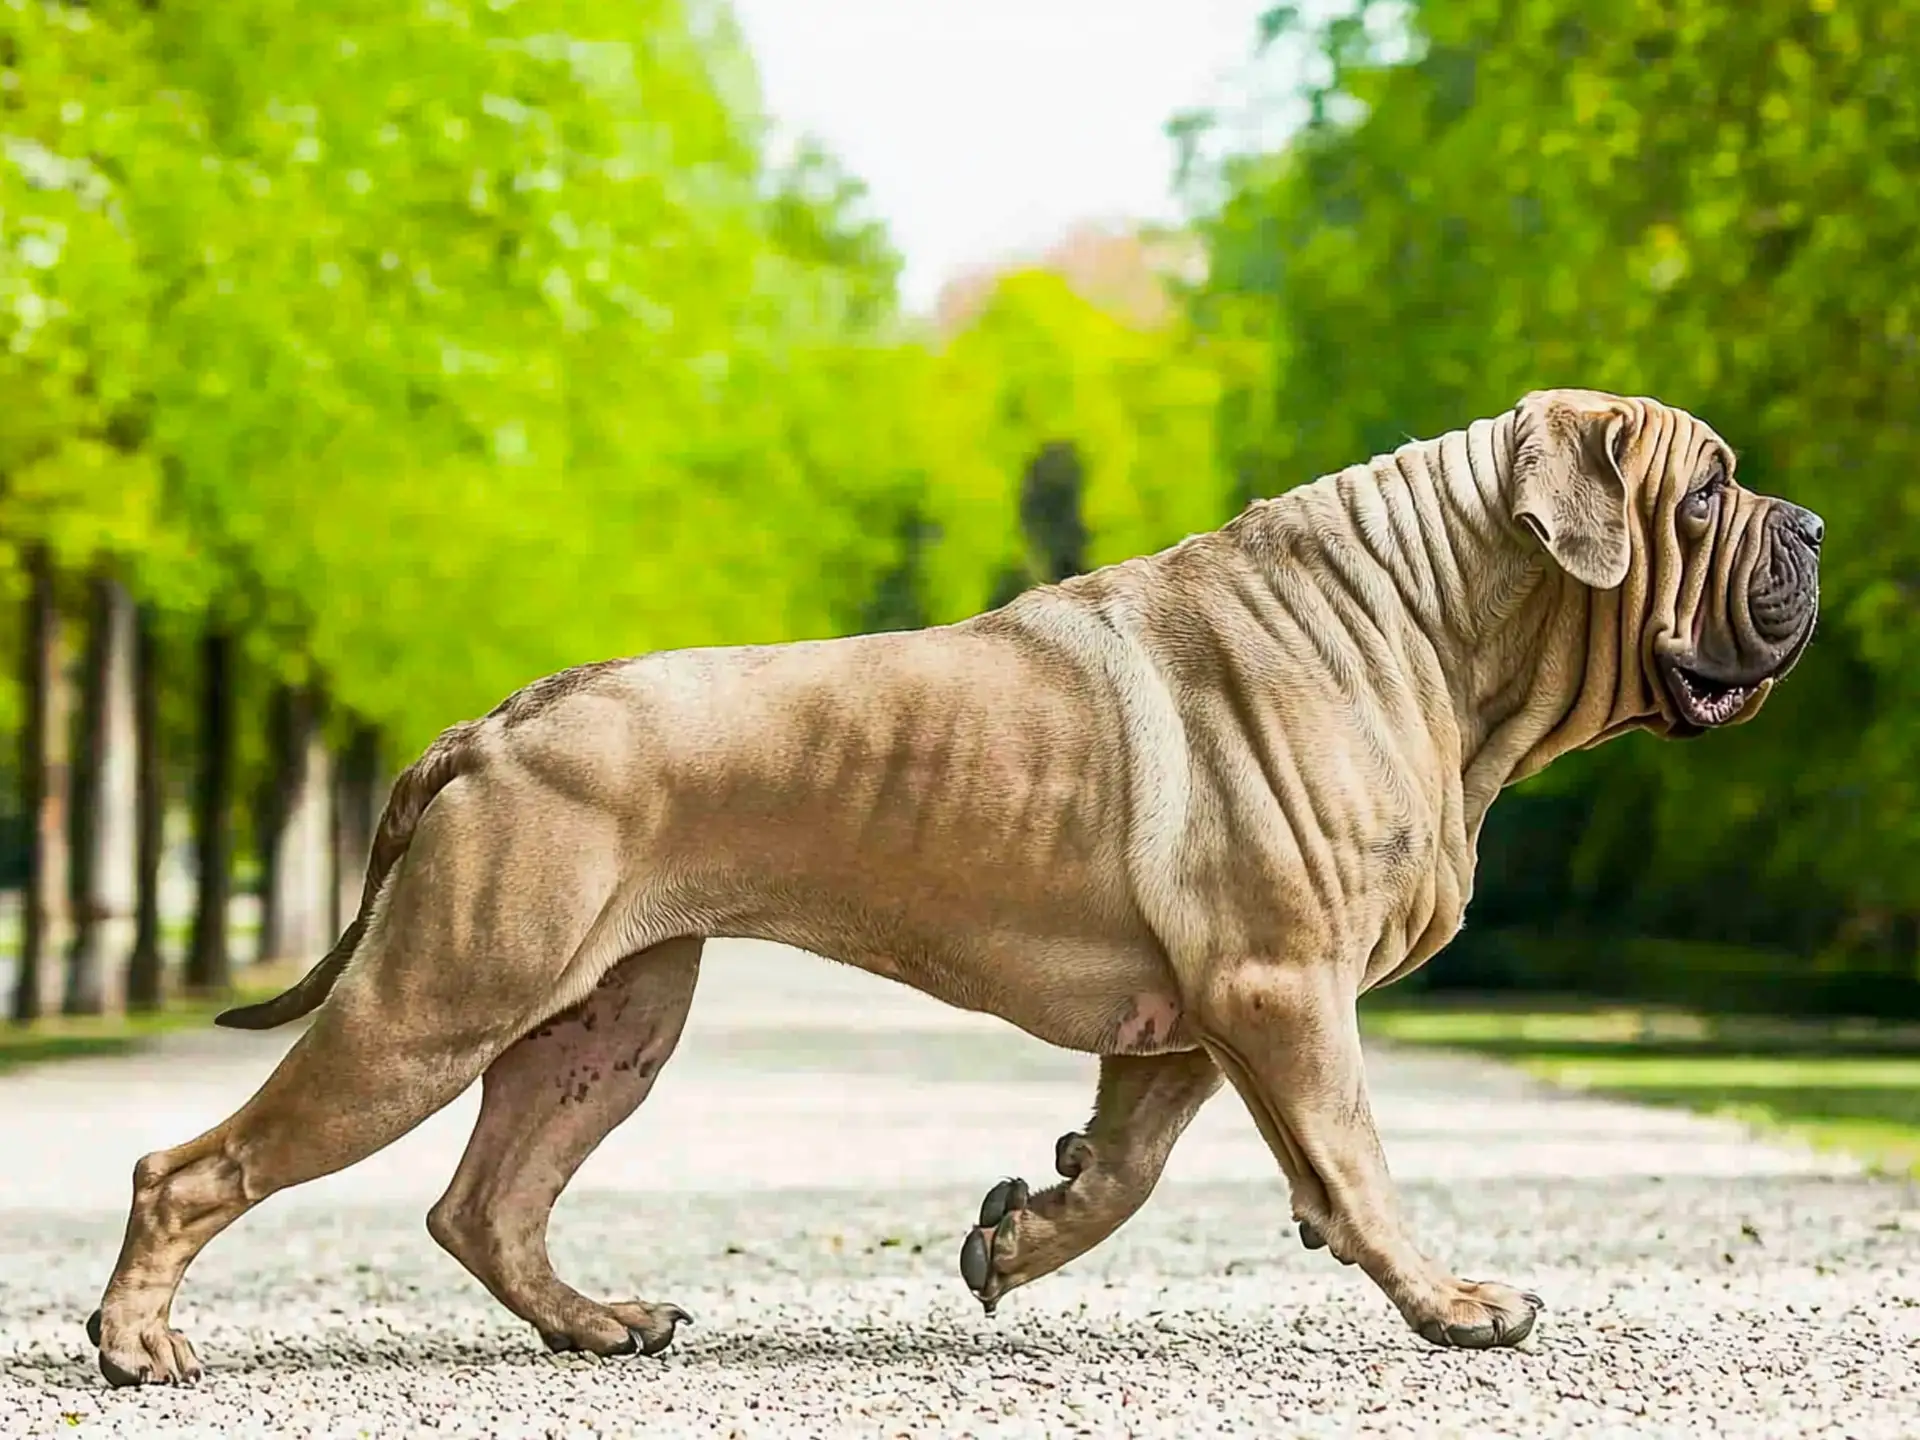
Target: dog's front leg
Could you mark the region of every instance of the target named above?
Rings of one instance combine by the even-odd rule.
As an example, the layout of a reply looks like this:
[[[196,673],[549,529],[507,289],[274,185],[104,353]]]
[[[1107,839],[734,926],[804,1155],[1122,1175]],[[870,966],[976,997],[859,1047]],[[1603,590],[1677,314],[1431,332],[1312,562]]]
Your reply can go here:
[[[1237,963],[1215,975],[1201,1018],[1207,1046],[1248,1107],[1292,1185],[1294,1210],[1305,1238],[1322,1240],[1337,1257],[1361,1266],[1419,1334],[1434,1344],[1476,1348],[1516,1344],[1532,1331],[1539,1298],[1494,1282],[1471,1282],[1454,1277],[1415,1246],[1402,1216],[1370,1110],[1355,1008],[1356,993],[1346,978],[1331,966],[1282,961]]]
[[[1204,1049],[1153,1056],[1105,1056],[1101,1060],[1094,1116],[1086,1130],[1061,1136],[1055,1147],[1055,1164],[1064,1182],[1034,1193],[1023,1180],[1007,1179],[994,1186],[983,1202],[978,1223],[963,1243],[960,1266],[963,1278],[990,1315],[1006,1292],[1050,1273],[1104,1241],[1141,1207],[1151,1194],[1178,1137],[1220,1085],[1220,1072]]]

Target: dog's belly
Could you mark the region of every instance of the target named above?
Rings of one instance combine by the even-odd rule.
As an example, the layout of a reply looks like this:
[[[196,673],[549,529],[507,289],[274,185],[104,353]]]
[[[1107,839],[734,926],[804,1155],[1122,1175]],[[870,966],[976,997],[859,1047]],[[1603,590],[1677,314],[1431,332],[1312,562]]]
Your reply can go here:
[[[689,908],[696,924],[709,935],[769,941],[795,947],[900,983],[959,1008],[994,1015],[1049,1043],[1083,1053],[1147,1055],[1192,1048],[1196,1043],[1164,957],[1148,936],[1067,932],[1056,925],[1009,926],[1006,914],[981,914],[982,924],[968,926],[936,904],[920,915],[889,905],[868,905],[831,887],[797,883],[790,875],[771,888],[743,875]]]

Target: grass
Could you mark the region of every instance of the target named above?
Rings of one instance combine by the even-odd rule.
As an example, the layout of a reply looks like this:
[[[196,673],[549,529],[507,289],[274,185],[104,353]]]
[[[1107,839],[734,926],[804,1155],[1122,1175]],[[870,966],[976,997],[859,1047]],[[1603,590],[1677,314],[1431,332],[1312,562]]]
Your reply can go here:
[[[47,1016],[25,1027],[0,1019],[0,1074],[30,1065],[73,1058],[126,1053],[150,1043],[161,1034],[184,1029],[211,1027],[213,1016],[228,1006],[256,1001],[277,993],[305,967],[245,967],[232,993],[222,997],[172,1000],[156,1011],[116,1016]]]
[[[1863,1021],[1825,1022],[1772,1017],[1718,1016],[1685,1011],[1565,1003],[1533,1009],[1423,1005],[1362,1007],[1365,1031],[1396,1042],[1459,1049],[1500,1058],[1558,1086],[1717,1115],[1853,1156],[1880,1173],[1920,1177],[1920,1026]]]

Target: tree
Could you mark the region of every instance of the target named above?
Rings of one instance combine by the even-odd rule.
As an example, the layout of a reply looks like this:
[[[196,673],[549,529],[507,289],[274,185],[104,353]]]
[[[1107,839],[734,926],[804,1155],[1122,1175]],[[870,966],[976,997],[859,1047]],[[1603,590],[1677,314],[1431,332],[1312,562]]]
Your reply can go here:
[[[154,1010],[164,1000],[163,963],[160,948],[160,873],[164,840],[165,797],[160,734],[160,681],[157,639],[152,612],[143,606],[136,613],[134,658],[136,829],[136,913],[133,945],[127,964],[125,988],[129,1010]]]
[[[347,736],[333,774],[334,792],[331,808],[333,854],[333,898],[328,927],[337,936],[359,911],[366,870],[383,800],[379,780],[381,762],[379,733],[363,721],[356,718],[347,721]]]
[[[125,588],[104,568],[91,577],[77,757],[72,797],[72,899],[74,923],[63,1008],[69,1014],[99,1014],[123,1002],[122,967],[133,939],[137,882],[137,821],[134,646],[134,605]]]
[[[1138,325],[1080,296],[1065,278],[1039,269],[1001,276],[983,307],[935,355],[915,412],[929,454],[926,504],[943,537],[927,564],[927,590],[935,618],[953,620],[1004,597],[1004,575],[1039,575],[1058,566],[1023,555],[1022,486],[1029,511],[1053,487],[1027,484],[1035,459],[1043,456],[1041,478],[1057,473],[1071,445],[1084,540],[1057,531],[1038,541],[1044,549],[1065,545],[1076,568],[1097,566],[1158,549],[1223,522],[1234,509],[1233,485],[1220,463],[1216,424],[1226,347],[1177,323]]]
[[[1072,441],[1050,441],[1043,444],[1025,469],[1019,493],[1019,518],[1028,551],[1022,562],[1008,569],[997,584],[993,604],[1005,604],[1031,585],[1054,583],[1084,572],[1087,538],[1082,508],[1084,472],[1077,450]]]
[[[185,970],[186,988],[196,994],[223,994],[231,985],[231,955],[228,924],[231,887],[234,716],[233,709],[235,641],[218,616],[210,616],[201,644],[198,682],[200,699],[199,763],[194,796],[196,907]]]
[[[65,835],[67,776],[65,739],[67,714],[60,622],[50,563],[44,547],[34,547],[27,555],[28,590],[21,688],[25,710],[21,733],[22,816],[29,829],[28,864],[22,902],[22,941],[12,1006],[13,1019],[24,1022],[36,1019],[56,1003],[56,971],[50,963],[54,946],[64,926],[68,877]]]

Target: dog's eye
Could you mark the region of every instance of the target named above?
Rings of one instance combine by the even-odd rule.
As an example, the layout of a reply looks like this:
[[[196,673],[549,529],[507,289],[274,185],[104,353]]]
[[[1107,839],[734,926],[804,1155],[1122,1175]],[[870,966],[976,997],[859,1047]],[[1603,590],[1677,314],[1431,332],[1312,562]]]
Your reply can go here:
[[[1717,464],[1703,483],[1684,496],[1679,507],[1682,518],[1692,522],[1703,522],[1709,520],[1714,513],[1725,484],[1725,470]]]

